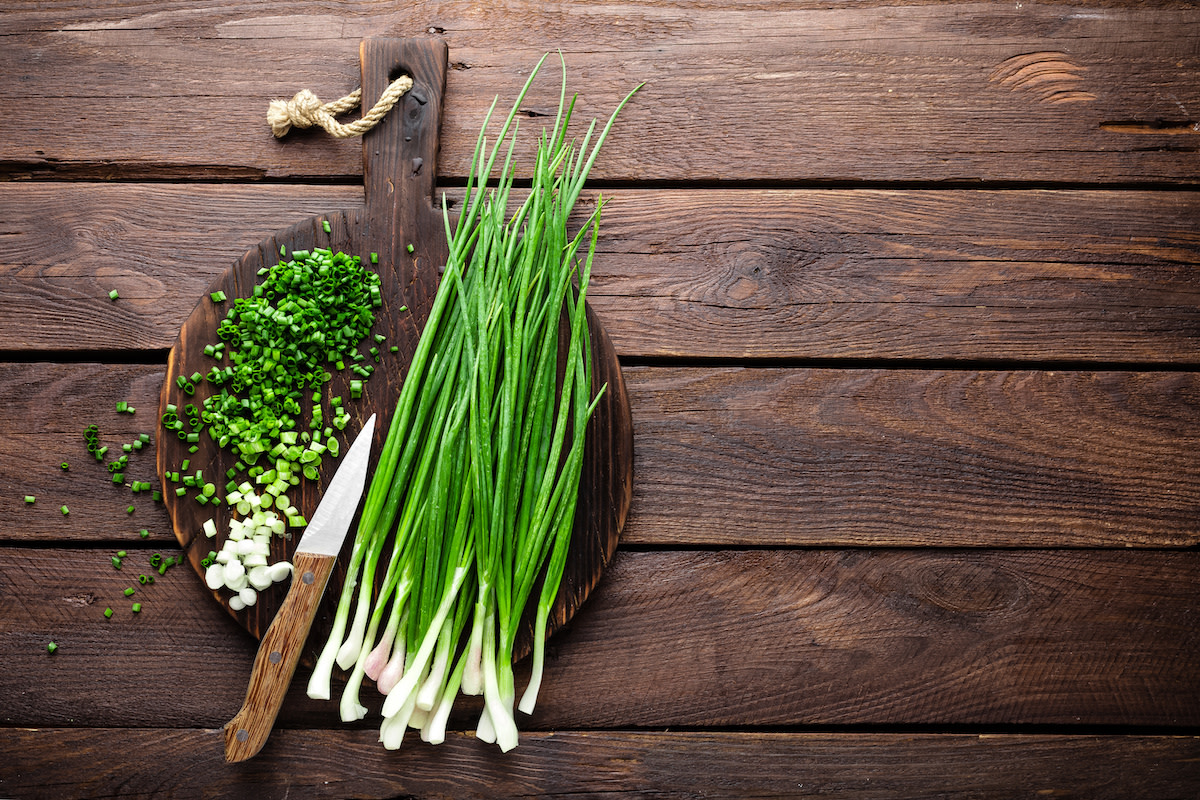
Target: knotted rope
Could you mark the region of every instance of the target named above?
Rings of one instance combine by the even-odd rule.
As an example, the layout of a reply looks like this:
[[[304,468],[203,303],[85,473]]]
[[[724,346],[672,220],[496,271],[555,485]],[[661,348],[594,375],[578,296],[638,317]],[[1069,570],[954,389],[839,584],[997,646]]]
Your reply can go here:
[[[360,106],[362,92],[360,88],[337,100],[323,104],[314,93],[306,89],[299,92],[289,101],[274,100],[270,102],[266,117],[275,137],[282,138],[292,127],[301,128],[319,126],[335,137],[346,138],[364,134],[378,123],[413,85],[412,78],[403,74],[389,85],[372,108],[359,120],[345,124],[337,122],[334,117]]]

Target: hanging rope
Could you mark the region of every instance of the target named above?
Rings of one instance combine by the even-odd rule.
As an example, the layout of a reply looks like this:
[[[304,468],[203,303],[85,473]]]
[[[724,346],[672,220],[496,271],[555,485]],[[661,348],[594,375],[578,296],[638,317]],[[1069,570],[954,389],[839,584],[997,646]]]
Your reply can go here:
[[[403,75],[389,85],[372,108],[359,120],[345,124],[337,122],[334,117],[358,107],[361,102],[361,88],[338,100],[323,104],[314,93],[306,89],[299,92],[289,101],[274,100],[270,102],[266,117],[275,137],[282,138],[292,127],[303,128],[318,126],[337,138],[346,138],[364,134],[378,123],[413,85],[411,77]]]

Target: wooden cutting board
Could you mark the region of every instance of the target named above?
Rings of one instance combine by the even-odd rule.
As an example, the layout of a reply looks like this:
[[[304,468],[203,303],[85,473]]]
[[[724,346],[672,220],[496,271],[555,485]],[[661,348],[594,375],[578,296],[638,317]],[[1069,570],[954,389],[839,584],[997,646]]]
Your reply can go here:
[[[211,285],[184,324],[170,354],[160,400],[160,416],[171,402],[181,409],[191,402],[198,408],[214,388],[204,381],[190,397],[176,385],[176,377],[206,372],[218,361],[202,353],[205,345],[218,342],[216,331],[235,298],[249,296],[258,281],[258,269],[278,263],[281,246],[288,252],[323,247],[361,257],[365,265],[374,251],[384,299],[373,332],[387,336],[381,357],[359,400],[349,400],[349,371],[339,371],[323,391],[345,398],[352,420],[339,435],[344,451],[372,412],[379,415],[372,465],[380,452],[407,367],[430,308],[448,251],[438,197],[434,196],[439,125],[447,67],[447,45],[437,39],[381,39],[363,41],[360,50],[364,108],[370,108],[390,82],[403,72],[415,83],[388,115],[363,138],[365,210],[321,215],[264,238]],[[628,398],[611,341],[589,307],[596,386],[609,384],[589,428],[575,529],[561,590],[549,622],[550,633],[566,624],[591,591],[614,552],[632,496],[632,425]],[[227,506],[196,503],[193,490],[178,498],[166,475],[188,460],[190,473],[201,467],[204,477],[222,488],[235,458],[202,433],[196,454],[187,453],[190,445],[159,425],[157,469],[174,532],[201,580],[204,570],[200,563],[211,550],[219,550],[230,519]],[[212,593],[249,633],[261,639],[286,593],[286,581],[260,593],[257,604],[236,612],[229,608],[228,591]],[[305,659],[310,664],[328,634],[354,533],[353,525],[308,641]],[[288,494],[306,518],[310,518],[340,459],[325,459],[319,481],[304,480]],[[289,559],[300,535],[273,538],[271,561]],[[532,634],[527,624],[518,639],[517,658],[527,654]],[[201,526],[212,518],[219,533],[216,540],[205,537]],[[220,290],[229,298],[223,303],[213,303],[209,294]]]

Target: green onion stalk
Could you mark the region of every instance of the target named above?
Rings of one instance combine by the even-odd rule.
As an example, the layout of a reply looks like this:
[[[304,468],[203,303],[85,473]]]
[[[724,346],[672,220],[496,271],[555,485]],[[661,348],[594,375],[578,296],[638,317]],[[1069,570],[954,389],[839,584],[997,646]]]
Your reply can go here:
[[[531,675],[518,709],[532,714],[542,679],[547,622],[562,580],[574,525],[587,425],[606,387],[594,390],[585,299],[598,238],[601,202],[573,237],[567,223],[601,146],[632,92],[622,100],[598,136],[594,121],[578,147],[566,139],[575,100],[567,102],[565,61],[556,124],[540,135],[529,192],[509,217],[518,109],[544,62],[535,66],[490,148],[485,135],[497,103],[488,112],[477,140],[461,212],[453,227],[445,200],[442,204],[450,255],[399,397],[381,456],[367,492],[332,630],[310,679],[309,696],[328,700],[334,664],[350,672],[339,706],[344,721],[362,719],[361,685],[369,677],[384,696],[380,738],[386,748],[398,748],[408,728],[419,729],[422,741],[441,742],[457,694],[483,695],[483,711],[475,733],[506,751],[516,746],[514,648],[524,613],[532,604],[534,632]],[[488,186],[501,153],[504,159],[494,186]]]

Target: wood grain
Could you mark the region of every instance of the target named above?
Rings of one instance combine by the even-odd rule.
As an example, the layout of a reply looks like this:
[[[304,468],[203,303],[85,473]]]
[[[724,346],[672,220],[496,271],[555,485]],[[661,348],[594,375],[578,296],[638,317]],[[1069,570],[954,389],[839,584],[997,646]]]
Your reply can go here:
[[[1194,373],[908,370],[662,369],[638,368],[628,374],[638,435],[638,483],[626,543],[718,544],[737,539],[771,546],[825,544],[861,545],[976,546],[986,542],[1011,546],[1194,546],[1200,539],[1200,477],[1191,454],[1200,443],[1200,386]]]
[[[254,662],[242,707],[224,727],[226,761],[232,763],[245,761],[257,754],[268,739],[292,681],[328,580],[337,557],[297,551],[293,557],[294,577],[288,593],[262,637]]]
[[[621,357],[746,358],[1022,359],[1194,365],[1200,350],[1200,293],[1192,266],[1200,260],[1200,199],[1192,192],[1079,191],[665,190],[613,189],[607,198],[589,298]],[[0,347],[50,352],[168,348],[208,285],[269,232],[320,213],[354,213],[363,206],[361,187],[18,184],[0,184]],[[118,302],[107,299],[110,288],[120,289]]]
[[[0,505],[0,797],[591,797],[1132,798],[1193,800],[1200,785],[1200,471],[1191,456],[1200,444],[1200,169],[1200,17],[1189,0],[1016,3],[997,0],[636,0],[620,3],[257,0],[198,4],[168,0],[12,0],[0,23]],[[309,130],[271,138],[265,104],[307,87],[328,101],[359,85],[359,41],[378,35],[444,41],[450,60],[437,165],[423,175],[455,203],[486,106],[512,97],[542,53],[563,49],[580,129],[643,80],[591,174],[607,202],[589,298],[633,407],[638,471],[622,548],[580,613],[553,636],[537,714],[520,720],[522,745],[507,756],[474,740],[478,698],[459,703],[446,744],[385,752],[376,742],[379,698],[364,690],[369,719],[346,727],[296,679],[267,748],[248,764],[225,765],[221,727],[239,707],[257,645],[183,565],[142,586],[152,554],[180,555],[164,508],[117,485],[84,454],[80,431],[94,421],[112,446],[153,430],[168,349],[206,287],[266,235],[323,214],[357,220],[366,209],[362,147]],[[557,102],[556,73],[535,85],[519,116],[528,134]],[[152,454],[133,455],[129,477],[153,479]],[[529,137],[516,154],[523,175],[533,148]],[[133,401],[137,415],[117,415],[115,401]]]
[[[648,85],[627,110],[593,173],[603,180],[924,181],[1076,181],[1195,184],[1200,75],[1194,48],[1200,24],[1192,10],[1178,3],[1104,4],[1096,11],[1068,4],[960,3],[754,3],[731,7],[702,2],[599,4],[581,13],[525,0],[509,0],[482,9],[475,3],[426,1],[402,5],[376,2],[336,8],[296,1],[190,7],[156,4],[22,4],[0,18],[0,73],[21,77],[0,87],[0,102],[8,109],[0,142],[0,163],[7,174],[107,178],[116,174],[211,179],[342,177],[362,174],[356,150],[310,132],[282,144],[272,139],[265,121],[266,101],[309,87],[325,100],[339,97],[357,85],[357,42],[373,35],[434,36],[446,41],[452,54],[441,175],[463,177],[483,114],[495,96],[512,99],[538,56],[562,48],[568,61],[570,86],[581,93],[578,120],[606,117],[622,95],[643,80]],[[525,102],[535,116],[557,99],[557,88],[548,77]]]
[[[519,721],[521,730],[835,726],[975,726],[978,733],[1010,726],[1152,726],[1183,733],[1200,726],[1200,635],[1194,621],[1200,610],[1200,552],[1116,551],[876,550],[620,551],[598,587],[567,628],[552,637],[537,712]],[[104,550],[8,547],[0,580],[0,659],[0,719],[10,726],[220,727],[240,706],[256,643],[233,624],[181,566],[136,594],[144,609],[135,616],[120,591],[132,581],[132,570],[114,571]],[[336,703],[308,700],[298,675],[276,728],[338,727]],[[473,730],[480,706],[464,698],[450,727]],[[371,710],[361,728],[377,726],[379,698],[365,687],[361,697]],[[520,665],[516,684],[522,688],[528,672]],[[49,639],[60,645],[53,657],[45,652]],[[107,605],[117,612],[110,621],[101,615]]]
[[[0,539],[31,542],[94,541],[138,543],[141,528],[150,533],[149,543],[176,545],[170,521],[161,503],[155,503],[148,492],[132,494],[128,481],[147,481],[159,487],[154,463],[158,424],[157,397],[165,372],[162,365],[19,363],[0,363],[0,421]],[[131,454],[124,475],[126,483],[115,485],[106,467],[87,452],[83,432],[90,424],[98,425],[101,444],[110,448],[106,461],[116,458],[124,444],[131,444],[143,433],[151,436],[151,445]],[[118,401],[126,401],[136,409],[132,415],[115,411]],[[23,503],[24,495],[35,495],[36,503],[30,507]],[[69,517],[59,512],[62,505],[69,507]],[[70,466],[67,472],[60,468],[64,461]]]
[[[635,446],[637,478],[622,541],[631,546],[1189,547],[1200,539],[1200,472],[1190,454],[1200,446],[1200,378],[1190,372],[868,369],[770,369],[635,367],[624,371],[637,442],[609,438],[609,450]],[[162,367],[124,365],[0,364],[0,437],[0,541],[32,543],[131,542],[147,526],[157,543],[172,542],[164,510],[142,495],[131,517],[124,510],[133,497],[83,452],[82,427],[95,421],[115,448],[150,427]],[[129,478],[154,480],[152,454],[132,457]],[[132,418],[114,411],[116,400],[127,399],[140,409]],[[31,509],[21,501],[27,493],[39,498]],[[57,466],[65,458],[74,465],[66,475]],[[64,502],[74,511],[68,519],[57,511]]]
[[[893,800],[898,797],[967,797],[1010,798],[1076,796],[1100,800],[1124,800],[1134,796],[1186,800],[1200,780],[1200,741],[1193,737],[1129,736],[803,733],[568,731],[526,735],[519,748],[500,758],[467,734],[451,734],[439,748],[407,747],[400,753],[382,753],[368,731],[283,731],[258,759],[234,771],[221,763],[213,730],[86,730],[58,729],[0,731],[0,791],[26,798],[55,798],[78,790],[95,797],[251,798],[259,800],[292,797],[300,786],[309,797],[412,798],[488,798],[642,796],[669,798],[778,798],[851,795],[864,800]]]

